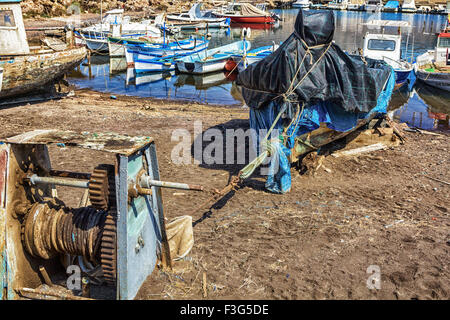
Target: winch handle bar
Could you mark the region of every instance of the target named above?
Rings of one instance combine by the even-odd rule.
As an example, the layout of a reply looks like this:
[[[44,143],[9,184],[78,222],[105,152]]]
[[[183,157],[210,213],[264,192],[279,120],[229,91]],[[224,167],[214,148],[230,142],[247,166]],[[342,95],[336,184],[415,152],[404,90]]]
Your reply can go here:
[[[26,180],[34,185],[39,184],[52,184],[54,185],[86,189],[89,188],[89,181],[87,180],[76,179],[57,176],[43,177],[34,174],[27,177]],[[145,175],[139,179],[139,187],[143,189],[148,189],[152,187],[156,187],[176,189],[183,190],[200,191],[204,191],[207,189],[203,186],[199,185],[182,183],[162,181],[158,180],[154,180],[149,177]]]

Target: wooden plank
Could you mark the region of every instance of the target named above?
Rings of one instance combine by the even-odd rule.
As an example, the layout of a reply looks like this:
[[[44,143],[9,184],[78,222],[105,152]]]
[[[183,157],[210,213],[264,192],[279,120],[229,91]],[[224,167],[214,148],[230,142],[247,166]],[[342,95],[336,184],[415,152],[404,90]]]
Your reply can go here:
[[[388,147],[384,144],[382,143],[377,143],[371,145],[359,148],[334,153],[331,155],[335,157],[348,156],[355,155],[363,153],[371,152],[384,149]]]

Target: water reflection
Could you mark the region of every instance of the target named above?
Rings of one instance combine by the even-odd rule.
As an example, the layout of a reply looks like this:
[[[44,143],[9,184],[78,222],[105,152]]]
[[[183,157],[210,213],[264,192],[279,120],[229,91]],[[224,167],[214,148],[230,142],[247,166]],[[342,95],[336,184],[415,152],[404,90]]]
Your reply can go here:
[[[108,56],[92,56],[90,65],[86,62],[77,68],[69,77],[69,81],[82,88],[91,88],[99,91],[136,96],[175,99],[201,102],[211,104],[242,105],[242,101],[238,91],[231,78],[224,73],[213,74],[204,76],[180,75],[173,73],[135,75],[132,69],[127,70],[125,60],[116,58],[110,60]],[[354,52],[362,47],[363,36],[369,30],[365,23],[373,19],[401,20],[409,22],[412,26],[410,33],[410,38],[404,33],[402,56],[409,60],[430,49],[434,48],[436,40],[436,35],[446,23],[446,16],[436,15],[386,13],[380,12],[376,13],[349,11],[334,11],[336,18],[336,28],[334,40],[341,48],[349,52]],[[411,93],[405,92],[395,92],[390,105],[391,110],[399,109],[393,112],[398,119],[412,126],[416,126],[426,129],[448,129],[448,121],[450,94],[422,86],[417,86]],[[211,37],[210,48],[230,43],[241,39],[242,28],[252,27],[251,40],[253,48],[283,41],[292,33],[298,9],[274,10],[284,19],[279,25],[233,25],[232,29],[220,30],[209,30]],[[200,31],[195,34],[204,35],[205,31]]]
[[[394,111],[394,119],[398,120],[407,124],[412,127],[416,127],[429,130],[449,130],[450,97],[450,93],[424,85],[418,84],[414,88],[409,94],[408,98],[404,104]]]

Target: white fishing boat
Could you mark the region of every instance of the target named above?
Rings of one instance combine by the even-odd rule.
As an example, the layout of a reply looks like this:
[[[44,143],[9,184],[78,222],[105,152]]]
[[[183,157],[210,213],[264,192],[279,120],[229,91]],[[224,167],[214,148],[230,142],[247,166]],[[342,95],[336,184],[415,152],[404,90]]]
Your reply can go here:
[[[446,91],[450,91],[450,61],[449,57],[450,43],[450,33],[448,30],[444,30],[444,32],[440,33],[438,37],[436,46],[434,50],[430,50],[416,58],[415,68],[417,79],[426,84]]]
[[[204,74],[224,70],[226,62],[234,55],[238,54],[243,54],[250,49],[251,45],[249,41],[242,40],[220,47],[204,51],[178,59],[177,58],[176,64],[177,68],[180,72],[194,74]]]
[[[365,6],[365,10],[369,12],[380,12],[383,7],[383,1],[381,0],[368,0]]]
[[[310,8],[310,5],[313,3],[309,0],[298,0],[292,4],[292,7],[296,8],[307,9],[305,8]]]
[[[402,5],[401,6],[401,12],[412,13],[418,12],[415,4],[415,0],[404,0]]]
[[[402,34],[388,34],[383,30],[387,27],[391,27],[396,28],[396,32],[400,28],[408,28],[408,39],[409,41],[409,33],[411,26],[409,22],[405,21],[383,20],[372,20],[365,24],[365,25],[373,27],[382,27],[382,33],[377,33],[367,32],[363,39],[363,56],[373,59],[382,60],[394,68],[396,78],[395,81],[395,89],[398,89],[407,83],[411,80],[410,76],[414,69],[412,64],[401,57]],[[409,47],[407,42],[405,47]]]
[[[352,11],[365,11],[365,0],[350,0],[349,4],[348,2],[347,10]]]
[[[219,27],[221,22],[225,22],[226,18],[216,17],[211,11],[201,12],[202,3],[195,3],[188,12],[177,14],[167,15],[167,20],[172,21],[177,21],[193,23],[199,23],[203,22],[205,23],[209,23],[210,27],[215,26],[215,22]]]
[[[332,10],[347,10],[348,4],[348,0],[334,0],[328,4],[328,8]]]
[[[141,22],[131,22],[131,18],[127,16],[123,17],[124,9],[115,9],[107,12],[101,23],[96,24],[76,31],[75,34],[76,38],[79,43],[85,43],[90,50],[96,53],[109,53],[109,48],[107,38],[112,36],[115,37],[134,37],[145,36],[151,38],[161,38],[161,31],[159,26],[157,26],[158,20],[153,21],[149,20],[145,20]],[[113,50],[115,56],[125,55],[122,47],[122,50]]]

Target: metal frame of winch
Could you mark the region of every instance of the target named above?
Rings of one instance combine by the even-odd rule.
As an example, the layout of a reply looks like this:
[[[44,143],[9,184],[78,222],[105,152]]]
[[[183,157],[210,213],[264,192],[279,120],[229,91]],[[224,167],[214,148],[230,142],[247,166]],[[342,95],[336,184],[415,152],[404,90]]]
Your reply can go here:
[[[167,239],[161,194],[161,188],[170,188],[190,190],[203,190],[200,186],[160,181],[156,149],[153,139],[146,137],[132,137],[113,134],[99,134],[64,132],[53,130],[38,130],[8,139],[0,143],[0,299],[43,298],[51,296],[51,292],[41,292],[35,289],[61,271],[61,257],[78,257],[87,265],[102,269],[103,284],[114,288],[116,300],[134,299],[144,280],[153,272],[159,260],[164,267],[171,267],[170,251]],[[92,173],[82,173],[52,170],[48,148],[52,144],[64,148],[75,147],[115,154],[115,164],[98,164]],[[78,208],[69,208],[57,197],[56,186],[86,189],[91,204]]]

